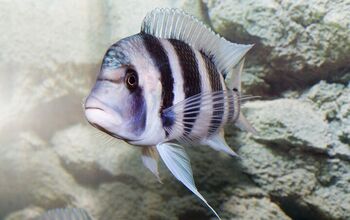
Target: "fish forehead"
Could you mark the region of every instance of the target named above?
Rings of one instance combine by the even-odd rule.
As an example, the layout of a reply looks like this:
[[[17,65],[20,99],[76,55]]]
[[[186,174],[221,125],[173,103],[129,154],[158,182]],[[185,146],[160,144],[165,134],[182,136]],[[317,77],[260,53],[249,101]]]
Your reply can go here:
[[[157,68],[155,64],[152,60],[144,44],[141,34],[137,34],[132,36],[120,40],[111,46],[107,51],[103,59],[101,68],[100,75],[114,73],[114,70],[119,69],[124,67],[126,68],[130,67],[134,68],[137,72],[139,76],[141,85],[153,90],[158,78],[159,80],[159,75],[157,72]],[[118,78],[122,77],[119,72]]]
[[[120,66],[124,66],[131,65],[133,61],[137,60],[138,62],[142,60],[141,58],[148,58],[144,56],[146,53],[145,49],[143,45],[142,39],[139,34],[137,34],[122,39],[118,41],[109,47],[103,59],[102,66],[102,68],[116,69],[122,67]]]

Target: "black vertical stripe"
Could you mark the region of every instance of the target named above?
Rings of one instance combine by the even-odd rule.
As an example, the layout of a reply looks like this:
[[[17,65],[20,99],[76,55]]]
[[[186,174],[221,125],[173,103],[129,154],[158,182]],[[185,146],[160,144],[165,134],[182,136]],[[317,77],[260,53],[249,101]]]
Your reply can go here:
[[[218,91],[223,90],[223,89],[220,78],[220,74],[217,69],[213,63],[205,54],[201,52],[202,57],[205,63],[207,72],[208,74],[211,87],[212,91]]]
[[[233,91],[231,95],[230,93],[229,100],[228,117],[227,121],[230,122],[234,121],[233,120],[234,115],[235,111],[234,106],[235,108],[235,102],[234,104],[235,98],[236,97],[237,97],[235,93],[235,91]]]
[[[208,76],[210,83],[212,93],[213,92],[221,91],[222,93],[220,94],[223,94],[223,89],[220,78],[220,74],[215,66],[211,60],[203,53],[201,53],[203,60],[204,60]],[[223,120],[224,112],[224,102],[219,103],[214,103],[213,105],[213,109],[221,109],[213,111],[213,114],[210,123],[208,131],[208,136],[209,136],[216,132],[219,127],[220,127]],[[222,100],[222,97],[213,97],[213,102],[220,102],[220,100]]]
[[[237,121],[238,118],[240,113],[240,95],[239,91],[235,88],[233,89],[232,100],[232,115],[230,119],[229,117],[229,121],[233,122]]]
[[[132,121],[131,125],[132,129],[136,135],[141,135],[144,131],[146,126],[147,106],[144,97],[143,91],[139,86],[135,91],[131,93],[132,98],[131,99],[130,103],[131,109],[130,113],[132,120]]]
[[[167,113],[168,116],[163,115],[163,110],[173,105],[174,95],[173,91],[174,81],[168,57],[166,51],[163,47],[160,42],[157,38],[153,36],[148,34],[142,33],[141,36],[143,40],[144,45],[150,56],[154,64],[158,69],[160,73],[160,80],[162,87],[162,93],[161,95],[162,99],[162,103],[159,112],[160,112],[163,125],[163,127],[171,127],[174,122],[173,117],[167,117],[172,114]],[[166,136],[170,135],[166,131]]]
[[[175,39],[170,39],[169,41],[174,48],[179,59],[179,63],[182,70],[182,74],[184,82],[183,87],[185,98],[188,98],[202,92],[201,91],[201,78],[200,74],[197,60],[194,52],[190,46],[183,42]],[[183,122],[185,126],[184,131],[184,135],[186,138],[190,134],[197,116],[199,115],[200,105],[196,106],[196,108],[191,110],[186,110],[186,105],[189,105],[191,103],[186,103],[184,112],[185,118],[184,116]],[[193,112],[194,113],[188,113]]]

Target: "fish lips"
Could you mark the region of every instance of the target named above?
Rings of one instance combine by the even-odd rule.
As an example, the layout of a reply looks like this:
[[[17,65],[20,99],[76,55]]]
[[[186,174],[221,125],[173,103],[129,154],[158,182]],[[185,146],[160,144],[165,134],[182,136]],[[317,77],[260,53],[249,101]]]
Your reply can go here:
[[[129,138],[127,134],[123,134],[123,127],[124,121],[122,116],[118,110],[113,109],[102,102],[96,97],[92,96],[89,96],[86,101],[84,106],[85,108],[85,116],[87,120],[91,125],[100,130],[118,139],[129,141],[133,141],[138,139],[136,138]]]

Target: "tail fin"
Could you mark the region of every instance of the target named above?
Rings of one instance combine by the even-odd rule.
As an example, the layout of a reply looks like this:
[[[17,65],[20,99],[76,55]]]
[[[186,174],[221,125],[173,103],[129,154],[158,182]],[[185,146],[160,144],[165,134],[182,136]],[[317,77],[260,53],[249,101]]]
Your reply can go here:
[[[241,91],[241,76],[244,64],[245,58],[244,60],[244,56],[239,62],[225,78],[225,82],[228,88],[231,90],[237,89],[240,93]],[[253,133],[254,135],[258,135],[258,133],[256,129],[251,125],[242,113],[241,111],[238,118],[236,122],[236,126],[243,130]]]
[[[243,58],[237,63],[239,64],[235,65],[233,69],[226,75],[225,80],[226,85],[230,90],[237,89],[240,93],[241,91],[241,76],[245,60],[245,58]]]

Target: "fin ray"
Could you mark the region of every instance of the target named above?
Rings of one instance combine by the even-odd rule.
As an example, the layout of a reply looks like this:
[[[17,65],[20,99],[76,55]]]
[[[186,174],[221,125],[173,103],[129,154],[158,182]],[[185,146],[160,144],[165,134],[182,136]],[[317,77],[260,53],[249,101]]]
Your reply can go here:
[[[184,130],[194,128],[194,124],[198,122],[193,115],[200,113],[202,114],[211,115],[212,122],[211,127],[215,127],[219,128],[223,125],[222,122],[230,113],[226,110],[228,107],[227,103],[235,103],[235,98],[237,98],[233,91],[227,90],[223,90],[219,91],[200,93],[190,97],[168,108],[163,110],[163,115],[171,115],[174,119],[174,124],[169,127],[165,127],[165,130],[170,134],[175,133],[174,130],[182,134],[181,130]],[[183,136],[178,137],[178,141],[190,144],[194,142],[199,142],[204,137],[196,136],[191,136],[190,138],[183,135]],[[200,129],[204,129],[201,126]]]

